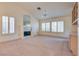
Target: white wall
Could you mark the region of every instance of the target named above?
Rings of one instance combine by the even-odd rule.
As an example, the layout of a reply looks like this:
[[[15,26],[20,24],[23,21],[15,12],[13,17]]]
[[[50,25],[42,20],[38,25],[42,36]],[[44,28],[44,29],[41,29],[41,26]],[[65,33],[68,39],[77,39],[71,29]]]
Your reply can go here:
[[[31,23],[32,29],[31,36],[35,36],[38,35],[39,29],[39,24],[38,20],[32,17],[31,18]]]
[[[24,35],[23,37],[23,31],[24,33],[23,29],[24,31],[23,27],[24,29],[23,24],[23,16],[26,15],[31,15],[28,13],[29,12],[20,7],[8,5],[0,5],[0,42],[6,41],[13,40],[20,38],[23,39]],[[14,16],[15,18],[15,22],[16,20],[15,24],[16,22],[15,26],[16,24],[15,29],[16,32],[13,34],[2,35],[1,30],[2,32],[2,23],[1,25],[2,16]],[[33,27],[32,32],[33,33],[32,36],[36,35],[38,33],[36,33],[38,29],[37,30],[38,26],[35,25],[39,24],[35,22],[38,22],[34,19],[33,18],[33,16],[31,20],[34,20],[32,22],[32,29]]]
[[[57,36],[57,37],[69,37],[71,31],[71,26],[72,26],[72,18],[71,18],[71,15],[70,16],[61,16],[61,17],[51,18],[46,20],[40,20],[40,24],[43,22],[48,22],[51,21],[52,22],[52,21],[59,21],[61,20],[64,21],[64,32],[63,33],[58,33],[56,32],[56,33],[53,33],[53,32],[43,32],[41,31],[41,27],[40,27],[39,35],[50,35],[50,36]],[[40,26],[42,26],[40,25]]]
[[[21,25],[20,20],[22,20],[22,16],[18,14],[23,14],[20,12],[20,10],[18,10],[18,8],[15,7],[0,6],[0,42],[2,42],[2,41],[8,41],[8,40],[18,39],[18,38],[21,38],[20,33],[19,32],[21,32],[21,29],[20,28],[22,27],[20,26]],[[7,34],[7,35],[3,35],[1,32],[2,31],[2,27],[1,26],[3,25],[1,24],[2,16],[14,16],[15,17],[15,20],[16,21],[15,24],[17,25],[15,27],[16,32],[14,34]],[[20,31],[18,32],[18,31]],[[21,17],[20,16],[21,16]]]

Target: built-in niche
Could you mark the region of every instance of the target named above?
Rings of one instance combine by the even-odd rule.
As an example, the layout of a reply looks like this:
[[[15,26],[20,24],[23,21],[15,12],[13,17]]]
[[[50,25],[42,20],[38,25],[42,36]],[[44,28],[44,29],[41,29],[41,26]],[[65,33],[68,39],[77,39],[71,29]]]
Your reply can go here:
[[[78,2],[74,3],[74,4],[72,12],[72,23],[75,25],[77,25],[77,21],[76,21],[78,17]]]
[[[30,16],[26,15],[25,16],[24,14],[23,19],[24,31],[24,38],[26,36],[30,36],[31,34],[31,25]]]

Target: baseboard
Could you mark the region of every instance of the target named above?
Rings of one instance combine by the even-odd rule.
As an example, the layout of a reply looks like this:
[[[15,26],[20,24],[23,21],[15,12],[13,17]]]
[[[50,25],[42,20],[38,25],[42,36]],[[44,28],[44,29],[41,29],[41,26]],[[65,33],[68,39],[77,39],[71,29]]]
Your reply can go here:
[[[4,41],[1,41],[0,44],[2,43],[6,43],[11,42],[18,40],[21,40],[21,38],[17,38],[17,39],[8,40]]]
[[[60,38],[65,39],[69,39],[69,37],[65,37],[57,36],[45,35],[40,35],[40,34],[37,36],[44,36],[51,37]]]

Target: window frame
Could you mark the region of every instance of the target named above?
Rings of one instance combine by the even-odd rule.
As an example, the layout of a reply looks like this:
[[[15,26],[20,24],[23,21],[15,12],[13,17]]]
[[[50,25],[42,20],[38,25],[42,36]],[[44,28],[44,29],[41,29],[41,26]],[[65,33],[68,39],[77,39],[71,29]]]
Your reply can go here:
[[[2,35],[9,35],[9,34],[11,35],[11,34],[15,34],[16,31],[15,28],[16,28],[15,25],[16,25],[16,21],[14,16],[7,16],[8,17],[8,33],[7,34],[3,34],[3,32],[2,32],[3,30],[1,29],[1,33]],[[10,17],[14,17],[14,33],[10,33]],[[2,28],[2,18],[1,18],[1,28]],[[5,15],[4,15],[5,16]],[[2,17],[3,17],[3,16]]]
[[[58,22],[63,22],[63,32],[59,32],[58,29],[57,29],[57,32],[62,33],[65,31],[65,27],[64,24],[65,26],[64,21],[58,21],[57,24],[57,28],[58,28]]]
[[[15,24],[16,26],[15,21],[15,17],[11,16],[9,16],[9,34],[14,34],[15,32]],[[13,17],[14,19],[14,33],[10,33],[10,17]]]
[[[64,27],[65,24],[63,20],[59,20],[61,21],[54,21],[44,22],[41,23],[41,30],[42,32],[46,32],[57,33],[64,33],[65,29],[65,25]],[[63,32],[58,32],[58,26],[58,22],[63,22]],[[52,22],[56,22],[56,26],[57,26],[56,28],[56,32],[52,32]],[[50,31],[46,31],[46,23],[50,23]],[[45,23],[45,31],[42,31],[42,24],[43,23]]]
[[[1,32],[3,35],[5,35],[9,33],[9,20],[8,20],[8,32],[7,33],[3,33],[3,15],[1,19]],[[8,16],[5,16],[5,17],[8,17]],[[9,19],[9,18],[8,19]]]
[[[45,32],[50,32],[51,31],[50,26],[51,25],[50,22],[46,22],[45,25]],[[46,24],[49,23],[49,31],[46,30]]]
[[[51,24],[51,32],[55,33],[56,32],[57,32],[58,27],[57,22],[58,21],[52,21]],[[52,31],[52,22],[56,22],[56,31]]]
[[[43,32],[47,31],[42,29],[42,25],[46,23],[44,22],[42,23],[41,24],[41,31]],[[45,28],[46,30],[46,26],[45,24]]]
[[[43,32],[50,32],[51,30],[50,26],[51,28],[51,23],[49,22],[42,22],[41,25],[41,31]],[[45,31],[42,31],[42,23],[45,23]],[[46,23],[49,23],[49,29],[50,27],[49,31],[46,30]]]

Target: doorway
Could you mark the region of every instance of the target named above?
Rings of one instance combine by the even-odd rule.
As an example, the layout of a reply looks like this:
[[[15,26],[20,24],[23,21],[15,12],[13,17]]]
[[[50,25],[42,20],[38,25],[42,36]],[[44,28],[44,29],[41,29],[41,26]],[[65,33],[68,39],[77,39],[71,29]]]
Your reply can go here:
[[[24,32],[24,37],[31,36],[31,25],[30,16],[26,15],[23,16],[23,20]]]

